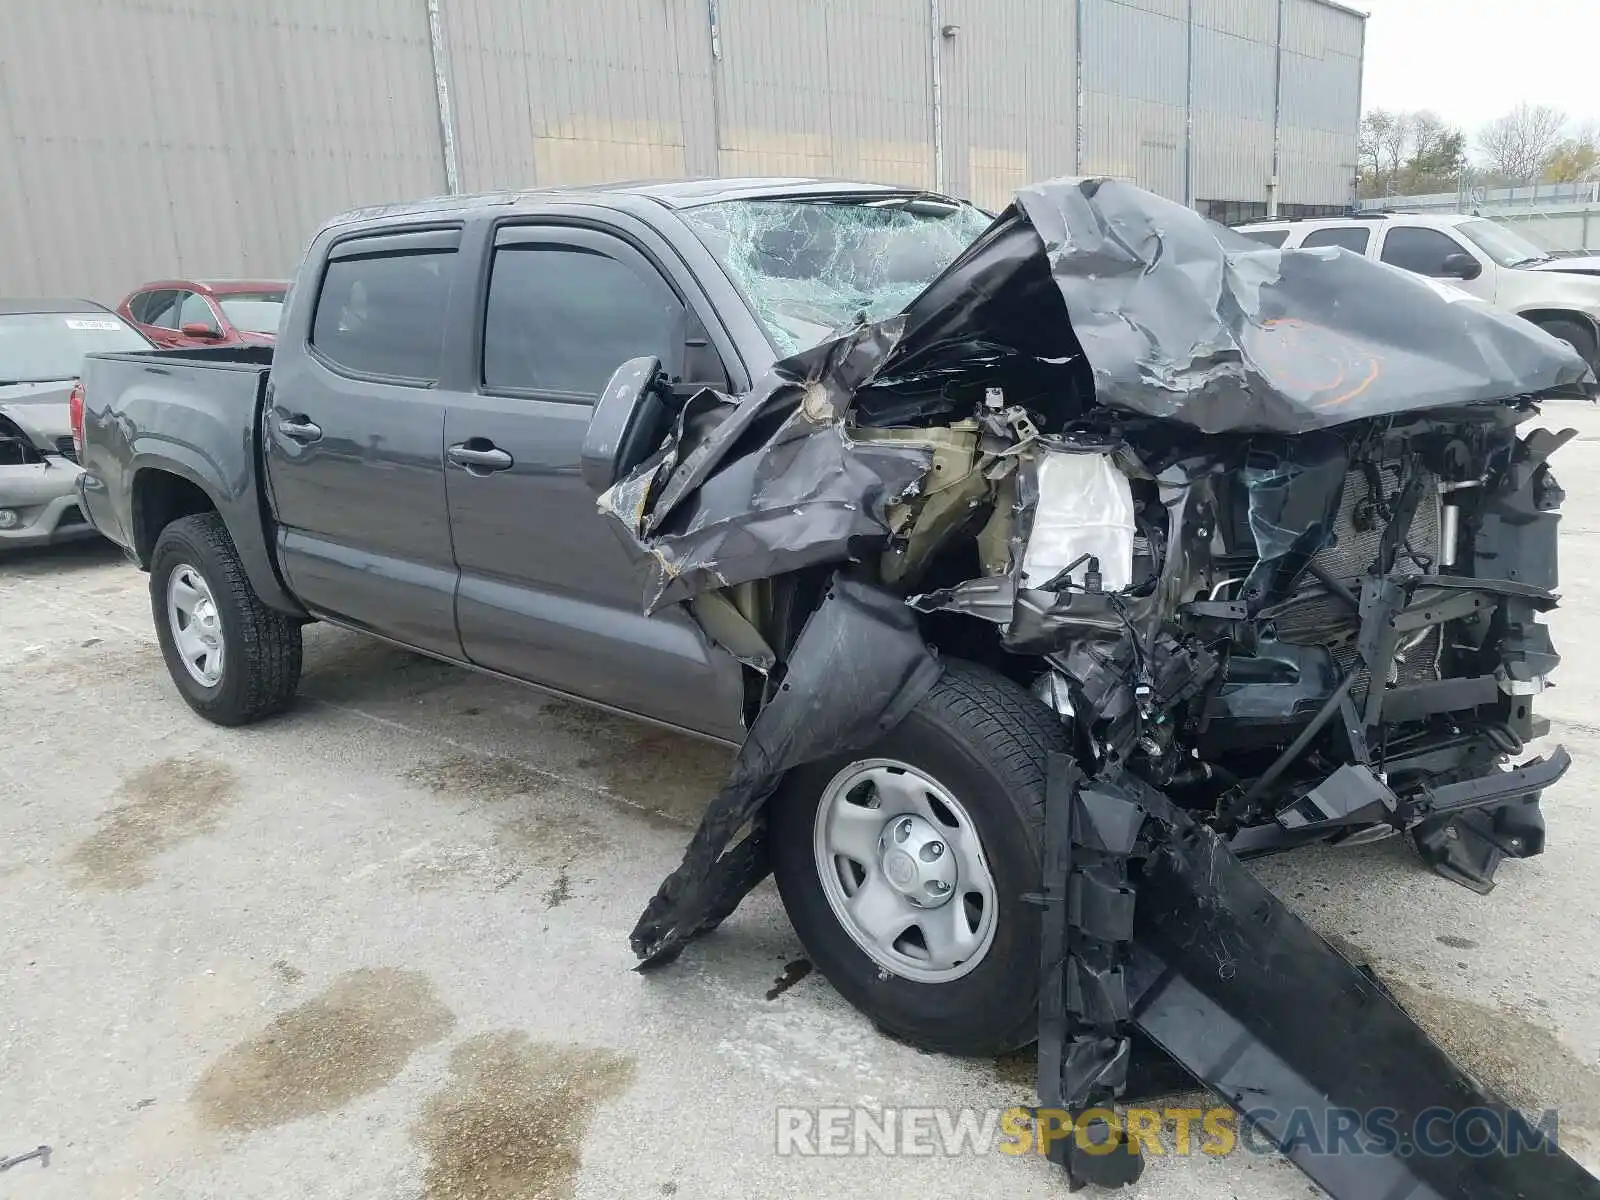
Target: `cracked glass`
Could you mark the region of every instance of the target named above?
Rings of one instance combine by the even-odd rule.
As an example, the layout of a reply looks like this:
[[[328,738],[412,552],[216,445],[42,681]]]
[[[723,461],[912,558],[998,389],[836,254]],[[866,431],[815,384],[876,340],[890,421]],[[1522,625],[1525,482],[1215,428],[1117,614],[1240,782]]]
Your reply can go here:
[[[872,322],[899,312],[928,286],[991,222],[989,215],[970,205],[936,196],[894,195],[883,198],[836,200],[735,200],[706,205],[681,214],[746,297],[781,356],[802,351],[863,320]]]

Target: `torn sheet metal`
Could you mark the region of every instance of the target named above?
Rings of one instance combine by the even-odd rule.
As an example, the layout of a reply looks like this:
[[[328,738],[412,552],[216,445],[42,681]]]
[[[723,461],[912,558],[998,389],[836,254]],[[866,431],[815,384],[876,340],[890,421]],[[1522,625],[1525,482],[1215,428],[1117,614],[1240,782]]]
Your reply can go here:
[[[853,391],[871,378],[898,337],[899,321],[893,320],[854,333],[777,364],[755,391],[737,401],[708,389],[689,400],[678,415],[666,447],[600,497],[601,510],[619,519],[650,560],[644,606],[647,613],[704,591],[772,577],[809,566],[847,561],[855,550],[880,549],[890,533],[889,510],[916,488],[934,458],[927,446],[855,439],[844,419]]]
[[[1210,1088],[1333,1197],[1355,1200],[1597,1200],[1600,1181],[1589,1174],[1528,1119],[1461,1070],[1372,979],[1346,960],[1255,880],[1212,831],[1178,817],[1154,846],[1140,878],[1134,939],[1125,975],[1133,1024]]]
[[[1416,275],[1337,249],[1278,250],[1248,239],[1179,204],[1120,181],[1056,180],[1023,187],[1009,216],[1019,211],[1039,237],[1078,342],[1093,370],[1096,399],[1114,408],[1182,422],[1203,430],[1301,432],[1372,416],[1468,404],[1580,385],[1593,378],[1580,355],[1521,318],[1479,305],[1450,303]]]
[[[862,578],[836,574],[819,605],[806,622],[789,657],[782,683],[753,723],[736,759],[728,782],[711,802],[678,867],[662,884],[631,934],[632,949],[646,967],[671,961],[689,939],[717,925],[766,874],[764,804],[789,769],[831,754],[858,749],[874,742],[898,724],[938,680],[942,667],[917,630],[915,614],[895,597]]]

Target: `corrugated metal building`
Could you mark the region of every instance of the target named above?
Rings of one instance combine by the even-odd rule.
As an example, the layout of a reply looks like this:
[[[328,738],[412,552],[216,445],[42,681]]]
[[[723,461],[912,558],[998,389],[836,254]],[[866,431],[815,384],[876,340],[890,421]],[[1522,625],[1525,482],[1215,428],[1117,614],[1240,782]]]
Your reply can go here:
[[[78,292],[113,301],[139,280],[176,274],[274,276],[290,273],[309,234],[330,214],[355,205],[441,193],[623,178],[796,173],[869,178],[943,189],[998,207],[1021,182],[1068,173],[1123,176],[1224,219],[1266,214],[1269,203],[1337,209],[1349,203],[1356,160],[1364,18],[1327,0],[53,0],[0,0],[0,294]]]

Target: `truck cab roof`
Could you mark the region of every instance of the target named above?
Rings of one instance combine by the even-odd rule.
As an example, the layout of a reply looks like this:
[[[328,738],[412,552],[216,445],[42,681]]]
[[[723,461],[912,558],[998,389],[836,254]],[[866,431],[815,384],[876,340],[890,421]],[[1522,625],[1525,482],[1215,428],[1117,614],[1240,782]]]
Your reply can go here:
[[[561,185],[431,198],[355,209],[332,218],[323,228],[413,217],[424,219],[495,208],[511,211],[535,211],[559,203],[588,203],[606,207],[628,209],[647,203],[669,210],[683,210],[734,200],[864,200],[921,197],[955,206],[965,202],[920,188],[869,182],[803,177],[747,177]]]

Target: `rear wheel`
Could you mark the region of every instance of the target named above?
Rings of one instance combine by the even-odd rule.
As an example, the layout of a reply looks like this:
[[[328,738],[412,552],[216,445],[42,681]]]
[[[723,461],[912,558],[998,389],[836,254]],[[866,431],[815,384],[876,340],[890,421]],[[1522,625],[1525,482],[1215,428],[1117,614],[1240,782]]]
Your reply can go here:
[[[254,593],[220,516],[206,513],[181,518],[164,527],[152,552],[150,574],[152,611],[162,652],[174,683],[190,706],[209,721],[228,726],[244,725],[287,708],[298,686],[302,657],[301,626],[294,618],[265,606]]]
[[[1022,897],[1039,891],[1046,757],[1069,743],[1059,719],[1017,684],[983,667],[952,661],[940,682],[900,725],[861,755],[840,756],[791,771],[772,803],[774,874],[792,922],[812,961],[842,995],[888,1032],[924,1048],[961,1055],[994,1055],[1025,1045],[1035,1037],[1040,911]]]

